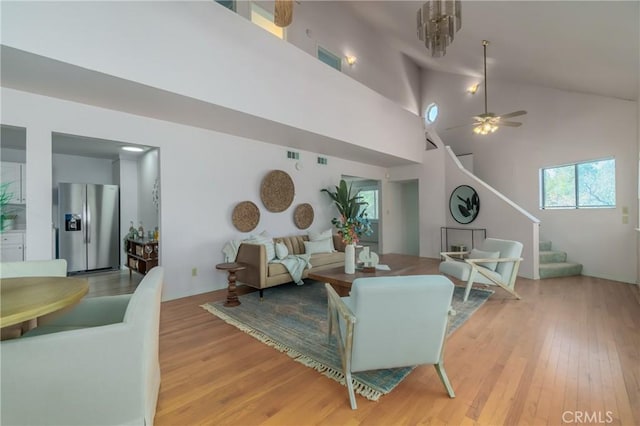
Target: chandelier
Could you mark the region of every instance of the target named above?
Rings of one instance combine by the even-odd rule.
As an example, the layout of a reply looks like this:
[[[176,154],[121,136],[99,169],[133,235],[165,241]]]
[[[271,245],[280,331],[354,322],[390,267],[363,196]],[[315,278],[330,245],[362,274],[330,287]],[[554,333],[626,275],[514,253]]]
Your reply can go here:
[[[455,33],[460,30],[462,25],[461,16],[461,4],[460,0],[430,0],[421,7],[417,12],[417,31],[418,39],[424,42],[427,49],[430,49],[432,57],[443,57],[446,53],[446,47],[453,42]]]

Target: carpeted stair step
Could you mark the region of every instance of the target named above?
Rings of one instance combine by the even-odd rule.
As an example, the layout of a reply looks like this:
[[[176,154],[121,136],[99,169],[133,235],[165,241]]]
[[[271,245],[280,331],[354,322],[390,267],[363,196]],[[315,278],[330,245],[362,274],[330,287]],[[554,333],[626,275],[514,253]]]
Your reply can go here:
[[[552,249],[552,245],[551,241],[540,241],[539,244],[539,251],[551,251]]]
[[[563,277],[565,276],[580,275],[582,271],[582,265],[580,264],[568,262],[559,262],[557,263],[544,263],[539,265],[539,274],[541,279],[548,278]]]
[[[555,251],[549,250],[551,251],[539,251],[539,258],[540,264],[555,263],[562,263],[566,262],[567,258],[567,253],[560,251]]]

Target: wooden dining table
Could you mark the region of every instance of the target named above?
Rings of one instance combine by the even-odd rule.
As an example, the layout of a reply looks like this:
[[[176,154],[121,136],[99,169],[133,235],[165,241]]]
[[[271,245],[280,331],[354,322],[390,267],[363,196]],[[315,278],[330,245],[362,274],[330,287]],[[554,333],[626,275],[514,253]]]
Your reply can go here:
[[[17,278],[4,278],[0,280],[0,328],[18,324],[68,307],[78,302],[87,294],[89,287],[88,280],[84,278],[66,277],[21,277]]]

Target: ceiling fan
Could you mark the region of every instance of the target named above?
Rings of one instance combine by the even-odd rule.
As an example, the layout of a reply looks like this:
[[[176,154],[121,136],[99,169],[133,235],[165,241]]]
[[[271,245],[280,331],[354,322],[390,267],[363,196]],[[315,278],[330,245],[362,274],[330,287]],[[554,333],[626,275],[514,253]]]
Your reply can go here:
[[[488,111],[487,102],[487,83],[486,60],[486,52],[489,41],[483,39],[484,59],[484,113],[473,117],[475,121],[471,124],[474,126],[473,131],[475,134],[484,135],[495,132],[500,126],[513,127],[518,127],[523,124],[519,122],[507,121],[504,119],[525,115],[527,112],[523,110],[516,111],[505,114],[499,115]],[[468,124],[446,128],[445,130],[449,130],[460,127],[470,125]]]

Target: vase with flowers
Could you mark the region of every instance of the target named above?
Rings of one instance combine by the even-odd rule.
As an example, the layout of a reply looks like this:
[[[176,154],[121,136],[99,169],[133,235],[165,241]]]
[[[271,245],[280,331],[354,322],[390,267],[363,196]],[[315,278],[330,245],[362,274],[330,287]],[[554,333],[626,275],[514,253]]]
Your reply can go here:
[[[370,221],[367,216],[366,209],[368,205],[359,194],[359,191],[353,192],[351,184],[348,187],[346,181],[341,180],[339,185],[335,187],[335,191],[328,189],[322,189],[321,192],[327,193],[334,203],[337,208],[340,215],[338,218],[334,218],[330,221],[337,229],[339,234],[345,244],[345,273],[351,274],[355,273],[355,246],[363,236],[368,236],[372,234],[372,230]]]

